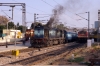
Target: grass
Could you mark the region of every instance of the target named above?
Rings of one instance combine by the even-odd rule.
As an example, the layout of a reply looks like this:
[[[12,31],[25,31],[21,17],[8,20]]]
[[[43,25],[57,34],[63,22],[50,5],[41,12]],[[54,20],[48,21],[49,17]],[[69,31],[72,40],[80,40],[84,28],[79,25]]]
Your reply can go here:
[[[75,58],[73,59],[75,60],[70,59],[67,61],[72,62],[81,62],[85,59],[82,57],[77,57]]]

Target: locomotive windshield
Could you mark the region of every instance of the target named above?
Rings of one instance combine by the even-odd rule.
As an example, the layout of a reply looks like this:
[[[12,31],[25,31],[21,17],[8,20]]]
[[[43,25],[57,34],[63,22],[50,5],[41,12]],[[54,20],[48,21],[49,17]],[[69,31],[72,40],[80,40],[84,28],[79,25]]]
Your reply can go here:
[[[44,30],[42,29],[35,29],[34,33],[34,37],[37,38],[43,38],[44,34]]]
[[[68,37],[72,37],[72,35],[69,31],[67,34]]]

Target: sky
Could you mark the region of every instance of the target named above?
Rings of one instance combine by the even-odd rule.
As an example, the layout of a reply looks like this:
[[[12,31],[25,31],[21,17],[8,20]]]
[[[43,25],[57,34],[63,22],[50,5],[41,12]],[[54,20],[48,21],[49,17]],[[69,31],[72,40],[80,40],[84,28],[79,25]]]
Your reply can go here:
[[[88,19],[88,13],[84,13],[87,12],[91,13],[90,14],[89,18],[90,22],[90,26],[91,28],[94,27],[94,22],[97,21],[98,21],[98,11],[100,8],[100,0],[0,0],[0,3],[25,3],[26,5],[26,22],[27,22],[26,26],[30,27],[31,23],[34,22],[34,13],[39,14],[38,16],[37,14],[38,19],[36,20],[49,20],[51,16],[53,13],[53,9],[57,8],[57,5],[60,5],[64,7],[65,8],[62,14],[59,15],[59,19],[61,23],[62,22],[65,26],[72,27],[81,28],[88,27],[88,21],[86,19]],[[19,21],[20,25],[22,25],[22,9],[21,11],[22,7],[20,6],[15,6],[14,9],[14,13],[13,13],[14,15],[13,20],[16,25]],[[7,6],[0,6],[0,15],[1,15],[12,17],[12,12],[7,10],[11,9],[11,7]],[[76,14],[80,15],[81,17],[77,16]],[[44,21],[45,24],[48,21]],[[43,17],[45,18],[40,18]],[[81,18],[82,16],[83,18]],[[85,19],[83,19],[84,17]]]

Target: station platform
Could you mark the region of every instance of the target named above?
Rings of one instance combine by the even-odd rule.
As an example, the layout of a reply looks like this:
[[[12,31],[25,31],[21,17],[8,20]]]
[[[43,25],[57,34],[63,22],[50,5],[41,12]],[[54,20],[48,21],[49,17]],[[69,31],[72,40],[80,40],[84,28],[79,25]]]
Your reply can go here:
[[[12,45],[8,45],[7,49],[6,46],[0,46],[0,53],[3,52],[15,50],[20,49],[24,49],[30,47],[28,46],[32,46],[31,45],[29,41],[26,41],[24,46],[21,42],[21,44],[18,44],[14,45],[16,44]]]

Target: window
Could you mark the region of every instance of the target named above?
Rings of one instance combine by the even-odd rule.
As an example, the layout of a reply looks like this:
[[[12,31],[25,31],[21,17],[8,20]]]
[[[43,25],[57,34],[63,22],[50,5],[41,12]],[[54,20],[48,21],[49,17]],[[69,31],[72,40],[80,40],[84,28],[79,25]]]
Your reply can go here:
[[[35,29],[34,33],[35,37],[41,38],[41,36],[42,38],[44,34],[44,30],[42,29]]]

